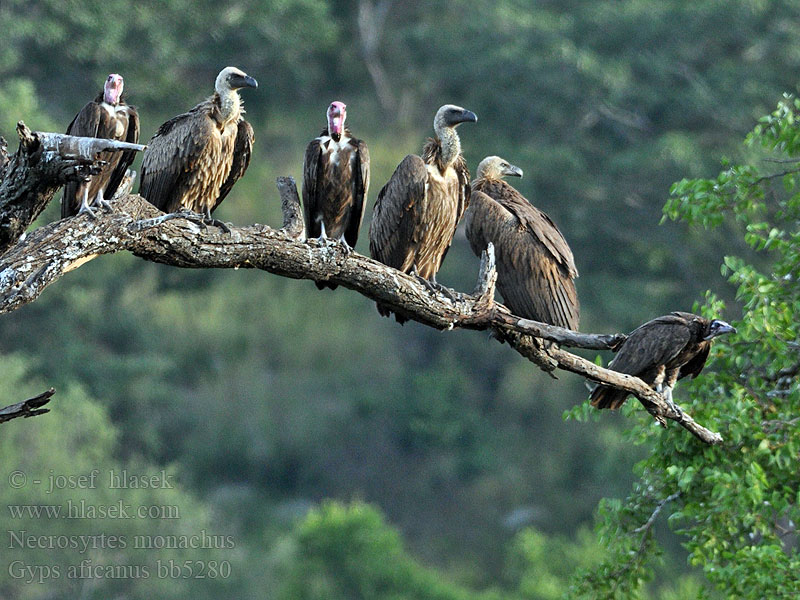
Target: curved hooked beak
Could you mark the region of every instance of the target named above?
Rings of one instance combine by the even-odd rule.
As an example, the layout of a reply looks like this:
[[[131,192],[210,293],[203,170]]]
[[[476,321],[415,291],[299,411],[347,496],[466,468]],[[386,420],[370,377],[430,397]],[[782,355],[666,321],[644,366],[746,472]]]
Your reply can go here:
[[[523,170],[517,166],[509,164],[510,165],[503,170],[503,175],[508,176],[513,176],[523,178]]]
[[[478,119],[476,114],[474,112],[465,109],[461,113],[453,122],[455,124],[459,124],[465,122],[477,122]]]
[[[736,328],[727,323],[723,321],[718,320],[716,323],[716,327],[712,328],[712,330],[709,335],[703,338],[705,340],[710,340],[718,336],[731,333],[737,333]]]
[[[243,88],[247,87],[257,89],[258,85],[257,81],[252,77],[248,75],[242,76],[237,76],[231,79],[232,87],[239,88]]]

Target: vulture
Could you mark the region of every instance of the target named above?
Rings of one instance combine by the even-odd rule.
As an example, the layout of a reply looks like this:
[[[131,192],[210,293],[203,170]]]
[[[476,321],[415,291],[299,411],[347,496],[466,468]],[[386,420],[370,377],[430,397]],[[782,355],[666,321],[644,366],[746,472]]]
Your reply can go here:
[[[139,132],[139,122],[136,108],[127,104],[122,96],[124,82],[121,75],[113,73],[108,75],[103,89],[94,100],[86,104],[70,123],[66,131],[68,135],[109,139],[138,144]],[[97,206],[108,206],[107,200],[113,197],[135,157],[135,151],[110,152],[101,152],[99,158],[107,164],[98,173],[85,182],[70,182],[65,185],[61,206],[61,214],[62,218],[84,213],[94,214],[90,206],[90,202]]]
[[[429,287],[442,288],[436,282],[435,277],[454,236],[456,228],[468,205],[470,196],[469,172],[462,154],[456,127],[462,122],[478,122],[474,112],[449,104],[438,109],[434,121],[435,139],[429,139],[424,147],[422,157],[415,155],[406,156],[380,191],[376,200],[369,231],[370,253],[378,261],[407,273],[413,273],[424,280]],[[383,316],[389,316],[391,311],[379,303],[378,310]],[[407,320],[396,315],[397,321],[401,323]]]
[[[244,112],[238,90],[245,87],[257,88],[256,80],[236,67],[226,67],[217,75],[214,94],[187,112],[172,118],[160,126],[144,153],[139,193],[163,212],[172,213],[182,210],[203,214],[205,223],[224,227],[220,222],[211,218],[211,214],[224,199],[249,165],[254,137],[252,126],[242,117]]]
[[[501,177],[508,176],[522,177],[522,170],[497,156],[490,156],[480,162],[472,188],[470,205],[465,216],[466,234],[473,252],[479,257],[490,241],[494,245],[497,271],[497,286],[508,308],[516,315],[529,319],[574,330],[579,328],[579,305],[574,280],[578,275],[571,250],[558,228],[546,214],[530,204],[528,200]]]
[[[609,365],[609,369],[639,377],[656,391],[665,395],[668,402],[672,403],[672,390],[677,380],[687,376],[694,378],[702,371],[708,356],[712,341],[717,336],[729,333],[735,333],[736,329],[724,321],[717,319],[710,320],[694,314],[683,312],[673,312],[647,322],[631,332]],[[628,392],[604,385],[598,385],[591,394],[591,404],[600,409],[606,408],[617,409],[625,402]]]
[[[331,239],[340,241],[347,250],[355,248],[364,211],[364,204],[369,187],[370,165],[369,153],[365,142],[351,136],[349,129],[345,127],[346,104],[334,100],[327,109],[327,126],[307,147],[304,160],[302,197],[307,238]],[[328,288],[335,289],[337,285],[325,282],[315,282],[319,289]]]

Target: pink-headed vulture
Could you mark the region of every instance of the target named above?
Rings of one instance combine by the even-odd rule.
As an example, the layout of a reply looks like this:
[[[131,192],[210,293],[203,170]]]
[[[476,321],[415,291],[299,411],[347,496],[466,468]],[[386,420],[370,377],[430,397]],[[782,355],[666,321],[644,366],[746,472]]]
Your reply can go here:
[[[688,376],[694,378],[701,372],[708,357],[712,341],[716,336],[736,332],[735,328],[720,319],[709,319],[687,312],[674,312],[649,321],[631,332],[609,365],[610,369],[638,377],[658,392],[664,394],[668,402],[672,403],[672,391],[677,380]],[[604,385],[598,385],[591,394],[591,404],[598,408],[618,409],[628,396],[628,392]]]
[[[480,163],[473,183],[470,205],[465,216],[466,234],[473,252],[479,257],[490,241],[494,245],[497,273],[497,287],[509,309],[517,316],[574,330],[578,330],[580,309],[574,280],[578,275],[572,252],[562,234],[548,215],[536,208],[512,186],[501,178],[505,176],[522,177],[522,170],[497,156],[489,156]]]
[[[434,287],[439,288],[435,278],[454,236],[457,226],[469,204],[470,192],[469,172],[461,152],[460,140],[455,128],[461,123],[478,121],[474,112],[448,103],[438,110],[434,119],[435,139],[429,139],[424,147],[422,156],[412,155],[406,156],[380,191],[376,200],[369,232],[371,256],[382,263],[408,273],[414,273]],[[388,317],[391,311],[379,303],[378,311]],[[397,321],[401,323],[407,319],[396,315]]]
[[[304,159],[302,196],[307,238],[332,239],[338,241],[348,250],[355,248],[362,220],[369,186],[370,170],[370,161],[366,142],[351,136],[350,130],[345,126],[346,114],[346,104],[334,100],[326,111],[327,125],[318,136],[308,144]],[[335,290],[337,284],[315,282],[319,290],[328,287]]]
[[[139,120],[136,108],[127,104],[123,96],[124,81],[121,75],[113,73],[108,75],[103,89],[94,100],[86,104],[67,127],[66,134],[76,136],[102,138],[138,144],[139,134]],[[101,152],[98,158],[106,163],[98,173],[85,182],[70,182],[65,185],[61,206],[61,218],[87,213],[94,215],[90,205],[108,207],[107,201],[113,197],[135,157],[135,151],[110,152]]]
[[[188,111],[169,120],[161,125],[149,143],[143,157],[140,194],[162,211],[171,213],[182,210],[202,214],[208,224],[222,225],[210,215],[229,193],[238,179],[243,176],[250,162],[254,136],[252,127],[243,117],[244,110],[238,90],[242,88],[257,88],[256,80],[236,67],[226,67],[217,75],[214,94]]]

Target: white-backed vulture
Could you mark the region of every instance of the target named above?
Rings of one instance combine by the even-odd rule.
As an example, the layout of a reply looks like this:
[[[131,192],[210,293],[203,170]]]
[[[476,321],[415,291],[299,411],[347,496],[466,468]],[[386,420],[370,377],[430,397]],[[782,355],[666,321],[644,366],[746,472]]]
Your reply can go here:
[[[139,133],[138,114],[136,108],[127,104],[123,96],[124,81],[121,75],[114,73],[108,75],[103,89],[94,100],[86,104],[68,126],[66,133],[74,136],[91,137],[138,143]],[[111,152],[101,152],[98,158],[106,163],[98,173],[85,182],[70,182],[65,185],[61,206],[61,217],[64,218],[86,212],[94,215],[90,206],[90,201],[96,206],[107,206],[107,200],[111,199],[119,186],[128,168],[135,158],[135,151]]]
[[[465,216],[466,234],[473,252],[479,257],[490,241],[494,245],[497,269],[497,287],[509,309],[517,316],[574,330],[578,330],[580,310],[574,280],[578,275],[572,252],[558,228],[546,214],[535,207],[513,187],[502,179],[503,175],[522,177],[522,170],[497,156],[490,156],[480,162],[473,184],[470,206]]]
[[[710,320],[694,314],[682,312],[673,313],[653,319],[634,330],[622,345],[614,358],[609,364],[609,369],[639,377],[656,391],[665,395],[668,402],[672,403],[672,390],[677,380],[687,376],[694,378],[701,372],[708,357],[712,341],[716,336],[736,332],[735,328],[724,321],[716,319]],[[609,386],[599,385],[591,393],[591,404],[600,409],[606,408],[617,409],[623,404],[629,393]]]
[[[461,152],[460,140],[455,128],[462,122],[477,122],[476,113],[454,105],[444,105],[437,111],[434,122],[435,139],[429,139],[424,147],[422,157],[410,154],[404,158],[377,197],[369,231],[371,256],[383,263],[407,273],[413,273],[437,287],[435,277],[450,246],[457,226],[469,203],[470,192],[469,172]],[[379,303],[378,310],[385,317],[392,312]],[[396,315],[397,322],[403,323],[406,319]]]
[[[254,137],[252,126],[242,117],[244,112],[238,90],[246,87],[257,88],[257,81],[236,67],[225,67],[216,78],[214,94],[187,112],[172,118],[160,126],[143,155],[140,194],[161,210],[168,213],[185,210],[204,215],[206,222],[221,225],[218,221],[211,218],[211,214],[224,199],[249,165]]]
[[[303,184],[302,195],[307,238],[333,239],[342,243],[347,250],[355,248],[363,215],[369,185],[370,169],[369,153],[365,142],[351,136],[350,130],[345,126],[346,114],[346,104],[334,100],[326,111],[327,125],[320,135],[309,143],[306,150],[303,168]],[[319,289],[326,287],[336,289],[337,285],[326,282],[315,282]]]

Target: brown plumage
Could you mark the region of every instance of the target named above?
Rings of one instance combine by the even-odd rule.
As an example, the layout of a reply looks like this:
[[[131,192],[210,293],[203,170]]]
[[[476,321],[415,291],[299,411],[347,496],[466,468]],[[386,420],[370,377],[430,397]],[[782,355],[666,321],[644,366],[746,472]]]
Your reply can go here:
[[[370,174],[368,149],[364,141],[351,137],[350,130],[343,126],[346,118],[346,105],[337,101],[331,104],[327,111],[328,125],[319,136],[308,144],[303,165],[303,187],[302,194],[307,238],[333,239],[341,242],[349,249],[355,248],[364,211],[364,205],[368,191]],[[336,289],[337,285],[326,282],[315,282],[319,289],[326,287]]]
[[[237,68],[227,67],[221,71],[216,80],[214,94],[187,112],[177,116],[162,124],[148,145],[143,158],[140,194],[161,210],[169,213],[184,209],[203,214],[210,220],[210,215],[228,194],[235,183],[244,173],[249,165],[254,137],[253,129],[242,116],[241,100],[236,90],[245,87],[257,88],[257,81]]]
[[[409,155],[404,158],[387,183],[380,191],[374,209],[369,233],[371,256],[381,262],[407,273],[413,272],[436,286],[435,277],[450,246],[457,226],[469,203],[470,191],[468,169],[461,153],[460,141],[454,127],[463,122],[476,122],[478,117],[472,112],[453,105],[445,105],[440,108],[434,120],[434,129],[438,138],[428,140],[423,150],[423,156]],[[378,310],[385,317],[392,312],[379,303]],[[405,322],[404,318],[396,316],[398,322]]]
[[[574,330],[578,330],[580,310],[574,280],[578,275],[572,252],[558,228],[546,214],[530,204],[528,200],[501,178],[508,175],[522,177],[522,170],[499,157],[491,156],[481,162],[472,185],[472,195],[465,219],[466,234],[473,252],[479,257],[490,241],[494,245],[497,273],[497,287],[509,309],[518,316]]]
[[[74,136],[91,137],[138,143],[139,133],[138,113],[135,107],[128,105],[122,96],[123,79],[120,75],[111,73],[108,77],[102,90],[94,100],[86,104],[68,126],[66,133]],[[113,197],[128,168],[135,158],[135,151],[112,152],[100,152],[99,159],[106,162],[98,174],[91,177],[88,182],[70,182],[65,185],[61,206],[61,217],[64,218],[84,212],[92,213],[89,204],[101,205]]]
[[[736,333],[735,329],[727,323],[718,319],[710,320],[694,314],[682,312],[674,312],[645,323],[632,332],[623,344],[609,365],[610,369],[638,377],[657,391],[665,394],[668,401],[672,403],[672,391],[676,381],[687,376],[694,378],[702,371],[708,356],[713,338],[728,333]],[[598,408],[618,409],[624,402],[629,392],[599,384],[591,393],[591,404]]]

